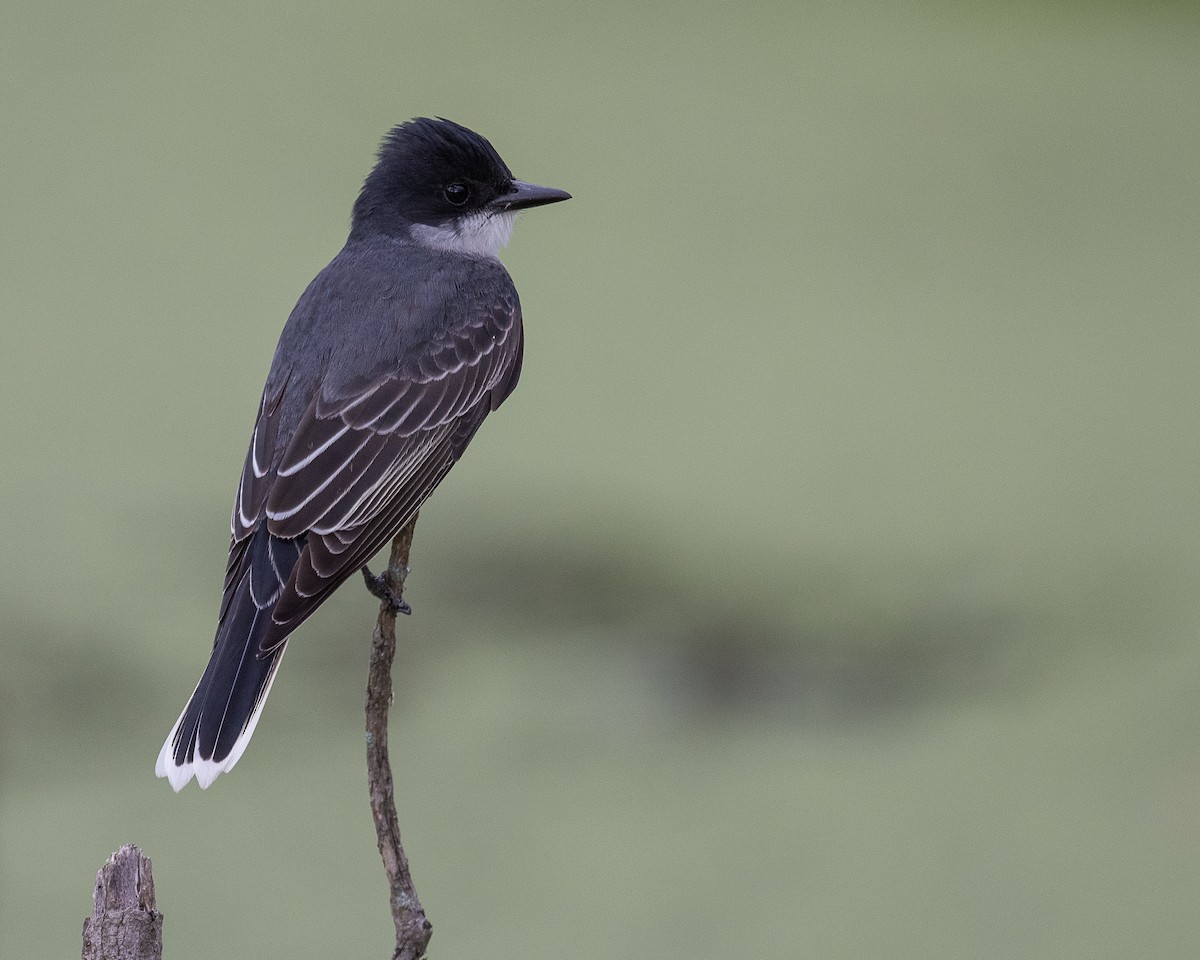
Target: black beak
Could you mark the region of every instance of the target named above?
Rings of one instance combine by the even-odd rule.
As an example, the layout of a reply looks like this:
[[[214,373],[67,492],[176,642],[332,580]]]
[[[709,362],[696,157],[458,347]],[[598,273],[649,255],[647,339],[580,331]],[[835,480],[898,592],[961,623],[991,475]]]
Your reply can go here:
[[[503,212],[525,209],[571,199],[571,194],[564,191],[517,180],[512,180],[511,191],[498,197],[490,203],[494,209]]]

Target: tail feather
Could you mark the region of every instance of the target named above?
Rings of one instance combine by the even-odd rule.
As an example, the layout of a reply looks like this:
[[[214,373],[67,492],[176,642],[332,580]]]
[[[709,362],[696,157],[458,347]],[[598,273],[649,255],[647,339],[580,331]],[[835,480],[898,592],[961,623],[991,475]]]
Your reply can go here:
[[[156,775],[167,778],[177,793],[195,776],[200,788],[207,788],[221,772],[232,770],[252,737],[286,647],[286,640],[269,651],[261,649],[282,584],[299,555],[301,543],[274,538],[261,526],[248,550],[243,552],[240,574],[232,581],[210,659],[203,675],[163,745],[156,762]]]

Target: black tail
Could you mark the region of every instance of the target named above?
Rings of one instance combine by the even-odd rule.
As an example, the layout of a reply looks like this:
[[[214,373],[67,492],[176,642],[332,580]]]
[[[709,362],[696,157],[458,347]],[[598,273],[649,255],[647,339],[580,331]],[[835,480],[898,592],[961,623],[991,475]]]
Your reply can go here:
[[[243,544],[236,545],[212,654],[204,674],[160,751],[155,774],[168,778],[175,791],[181,790],[194,775],[202,789],[210,785],[220,773],[233,769],[252,736],[286,646],[286,640],[266,652],[262,648],[278,598],[304,546],[303,538],[283,540],[268,533],[264,522]]]

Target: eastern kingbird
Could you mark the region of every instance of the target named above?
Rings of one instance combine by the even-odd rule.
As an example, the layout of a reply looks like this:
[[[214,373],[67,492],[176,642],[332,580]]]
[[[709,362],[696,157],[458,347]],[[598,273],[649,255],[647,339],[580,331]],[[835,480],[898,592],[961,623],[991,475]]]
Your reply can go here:
[[[156,773],[179,792],[194,775],[202,789],[238,762],[255,729],[290,635],[338,586],[357,571],[406,524],[462,454],[484,418],[510,395],[521,371],[523,335],[518,295],[497,253],[509,238],[517,211],[571,198],[566,192],[517,180],[487,139],[449,120],[418,118],[389,132],[354,206],[345,248],[309,284],[283,329],[265,385],[232,512],[232,536],[213,650],[207,668],[157,756]]]

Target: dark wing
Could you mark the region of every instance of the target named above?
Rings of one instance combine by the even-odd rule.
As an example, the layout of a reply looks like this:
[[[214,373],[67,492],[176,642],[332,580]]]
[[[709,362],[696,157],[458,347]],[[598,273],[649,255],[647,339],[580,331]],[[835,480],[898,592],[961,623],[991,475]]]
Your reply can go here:
[[[332,591],[370,559],[410,519],[460,456],[487,413],[499,406],[516,384],[522,357],[520,314],[515,294],[507,294],[435,336],[420,353],[396,371],[345,383],[335,390],[319,387],[281,455],[273,451],[285,384],[275,393],[264,395],[235,504],[227,588],[241,566],[242,542],[265,517],[270,535],[287,540],[303,538],[304,547],[290,573],[281,571],[282,591],[273,609],[273,628],[263,640],[262,649],[271,649],[307,618]]]
[[[275,478],[276,442],[279,430],[284,396],[290,384],[291,376],[285,376],[277,386],[269,382],[264,392],[246,456],[231,518],[231,540],[218,624],[224,624],[241,579],[248,574],[251,566],[249,552],[252,537],[264,516],[267,496]],[[282,586],[291,570],[284,564],[277,574],[277,586]]]

